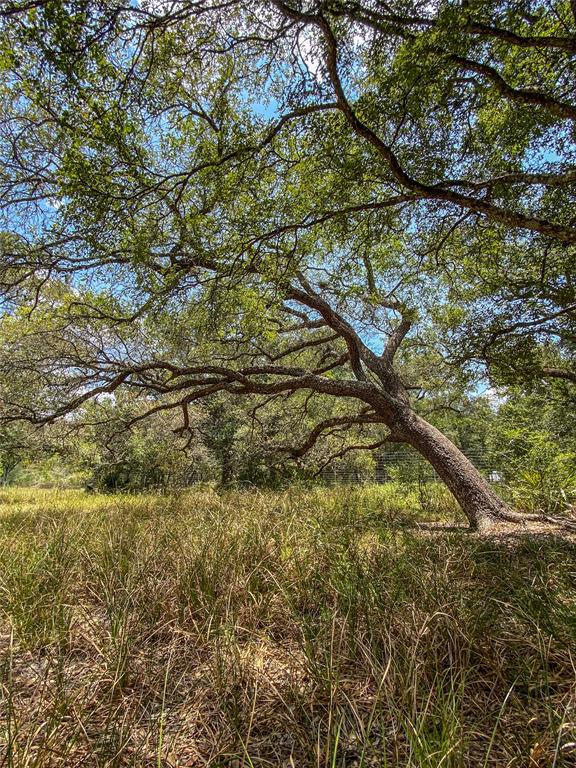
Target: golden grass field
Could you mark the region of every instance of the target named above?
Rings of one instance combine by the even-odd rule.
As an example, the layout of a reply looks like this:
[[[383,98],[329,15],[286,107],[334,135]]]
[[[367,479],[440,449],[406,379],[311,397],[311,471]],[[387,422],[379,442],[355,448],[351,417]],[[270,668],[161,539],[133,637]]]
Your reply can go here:
[[[416,524],[434,518],[459,522],[452,506],[440,489],[424,502],[416,490],[390,485],[375,488],[217,492],[207,486],[172,495],[99,495],[70,490],[6,489],[0,491],[0,653],[2,696],[0,716],[0,767],[225,766],[343,767],[412,766],[421,768],[570,766],[576,764],[576,544],[562,537],[521,535],[486,539],[449,526],[431,532]]]

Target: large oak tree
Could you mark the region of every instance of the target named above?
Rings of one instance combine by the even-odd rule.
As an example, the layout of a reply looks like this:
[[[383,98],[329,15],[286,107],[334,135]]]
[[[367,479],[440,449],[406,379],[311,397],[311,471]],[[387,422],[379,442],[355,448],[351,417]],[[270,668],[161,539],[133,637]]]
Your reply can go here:
[[[568,2],[325,1],[180,0],[136,3],[23,0],[3,5],[1,150],[2,278],[6,316],[3,329],[5,417],[44,423],[66,415],[88,401],[127,387],[143,394],[151,412],[179,408],[186,430],[190,403],[218,392],[301,401],[300,392],[336,397],[347,405],[338,415],[321,420],[292,454],[303,455],[325,433],[350,426],[383,425],[386,439],[407,443],[427,458],[453,493],[473,527],[486,529],[501,519],[517,519],[457,447],[416,411],[409,365],[427,350],[430,328],[454,329],[454,355],[463,366],[469,358],[499,354],[501,338],[521,329],[549,331],[552,321],[573,317],[575,301],[570,265],[576,243],[574,220],[574,57],[576,50],[574,7]],[[572,374],[564,338],[560,366],[541,366],[540,375]],[[499,291],[508,301],[502,323],[492,310]],[[530,264],[523,281],[505,271]],[[482,332],[484,301],[490,328]]]

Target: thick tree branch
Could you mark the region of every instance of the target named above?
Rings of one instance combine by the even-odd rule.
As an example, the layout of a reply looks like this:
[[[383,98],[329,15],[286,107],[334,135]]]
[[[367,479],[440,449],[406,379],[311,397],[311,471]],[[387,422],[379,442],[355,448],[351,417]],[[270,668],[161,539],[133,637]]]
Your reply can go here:
[[[335,312],[331,306],[314,291],[304,277],[300,274],[299,279],[304,289],[303,291],[292,285],[287,289],[287,297],[297,301],[318,312],[329,326],[341,336],[347,344],[351,365],[355,375],[360,381],[366,381],[366,374],[362,367],[362,356],[368,351],[351,325]]]
[[[330,12],[335,16],[345,16],[384,34],[395,34],[404,39],[412,38],[422,29],[433,29],[439,26],[437,19],[421,16],[409,16],[363,7],[358,3],[348,3],[342,7],[331,7]],[[523,48],[554,49],[576,54],[576,40],[571,37],[548,35],[524,35],[490,24],[470,20],[458,28],[460,32],[476,36],[497,39],[512,45]],[[576,18],[576,0],[571,0],[573,12]]]
[[[382,358],[388,365],[392,366],[394,357],[404,339],[412,326],[412,322],[407,316],[403,316],[400,322],[392,332],[389,337],[382,354]]]
[[[553,378],[562,379],[576,383],[576,372],[565,369],[558,368],[554,367],[542,367],[542,375],[546,378]]]
[[[455,55],[450,55],[448,59],[459,65],[462,69],[480,74],[486,77],[491,81],[502,96],[521,103],[543,107],[556,116],[565,119],[576,120],[576,106],[556,100],[544,93],[533,90],[515,88],[509,85],[499,72],[492,66]]]
[[[567,243],[576,243],[576,229],[570,227],[509,210],[493,204],[485,199],[479,199],[451,190],[446,189],[441,185],[431,185],[420,182],[414,178],[403,168],[393,150],[365,123],[357,116],[346,95],[340,77],[338,67],[338,43],[330,25],[324,16],[297,11],[279,0],[274,0],[275,5],[287,16],[309,25],[313,25],[321,31],[326,45],[326,57],[325,61],[330,81],[333,87],[338,107],[342,112],[353,131],[372,145],[388,167],[394,179],[405,188],[425,199],[441,200],[487,216],[493,220],[512,227],[531,230]],[[558,109],[573,110],[576,117],[576,109],[567,104]]]

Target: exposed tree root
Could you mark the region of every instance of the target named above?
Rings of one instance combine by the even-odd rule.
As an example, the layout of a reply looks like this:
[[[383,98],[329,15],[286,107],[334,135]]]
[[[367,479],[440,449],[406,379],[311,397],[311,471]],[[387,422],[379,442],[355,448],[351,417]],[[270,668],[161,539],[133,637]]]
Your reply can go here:
[[[494,514],[478,516],[476,526],[471,526],[470,531],[489,536],[493,534],[497,534],[505,528],[510,532],[517,531],[523,531],[527,533],[534,532],[543,533],[542,529],[551,531],[555,528],[572,533],[576,532],[576,519],[571,519],[556,517],[544,514],[525,514],[505,507]],[[515,529],[509,528],[511,523]]]
[[[435,523],[416,523],[415,527],[422,531],[437,532],[458,531],[472,533],[489,538],[514,535],[556,535],[574,540],[576,533],[576,520],[561,518],[545,515],[516,513],[512,511],[508,511],[479,520],[476,526],[450,525],[444,521]]]
[[[528,523],[532,522],[543,523],[564,528],[571,530],[576,530],[576,520],[572,520],[550,516],[542,514],[525,514],[508,510],[500,513],[499,518],[507,522],[520,523]]]

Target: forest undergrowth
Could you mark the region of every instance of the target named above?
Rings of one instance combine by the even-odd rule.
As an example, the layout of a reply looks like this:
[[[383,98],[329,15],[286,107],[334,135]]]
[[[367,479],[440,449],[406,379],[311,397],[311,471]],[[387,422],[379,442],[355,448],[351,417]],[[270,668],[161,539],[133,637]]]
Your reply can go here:
[[[0,491],[0,662],[1,666],[0,761],[2,768],[95,767],[273,766],[322,768],[384,766],[438,767],[567,766],[576,764],[576,543],[569,536],[523,534],[486,538],[461,530],[457,511],[440,490],[423,499],[418,490],[391,484],[378,487],[301,490],[217,492],[207,486],[172,495],[99,495],[70,490],[7,489]],[[422,524],[441,518],[446,526],[432,532]]]

